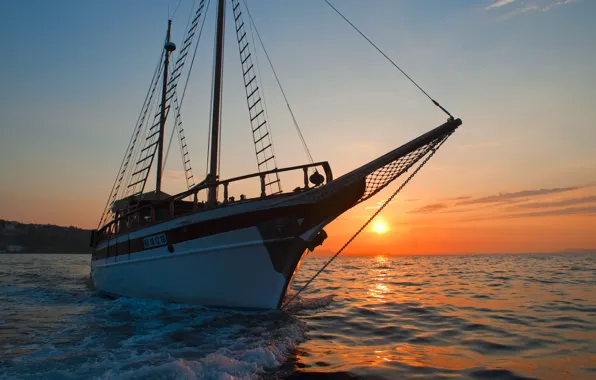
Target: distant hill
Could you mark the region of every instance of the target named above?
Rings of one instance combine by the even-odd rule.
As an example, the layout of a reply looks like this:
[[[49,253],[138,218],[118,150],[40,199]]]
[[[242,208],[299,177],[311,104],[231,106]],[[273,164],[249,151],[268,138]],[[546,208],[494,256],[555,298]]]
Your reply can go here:
[[[11,221],[0,220],[0,252],[47,253],[91,253],[91,248],[89,247],[90,235],[91,230],[86,230],[75,227],[65,227],[53,225],[31,224],[27,224]]]

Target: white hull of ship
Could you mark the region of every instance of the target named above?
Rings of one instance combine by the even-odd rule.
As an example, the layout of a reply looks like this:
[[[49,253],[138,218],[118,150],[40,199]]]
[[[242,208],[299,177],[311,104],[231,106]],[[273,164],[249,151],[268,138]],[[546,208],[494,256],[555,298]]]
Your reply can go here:
[[[164,300],[172,302],[231,307],[273,309],[277,308],[289,282],[283,274],[275,270],[264,241],[256,227],[251,227],[178,243],[173,245],[173,253],[165,246],[135,253],[131,255],[125,254],[97,260],[92,263],[92,277],[94,285],[100,292],[110,295]],[[299,263],[294,272],[298,271]]]

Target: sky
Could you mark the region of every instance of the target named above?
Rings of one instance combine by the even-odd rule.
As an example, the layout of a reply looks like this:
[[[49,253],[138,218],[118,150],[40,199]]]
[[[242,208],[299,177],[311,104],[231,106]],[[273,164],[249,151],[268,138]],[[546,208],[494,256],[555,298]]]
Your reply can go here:
[[[594,47],[596,2],[585,0],[372,0],[368,1],[338,0],[331,2],[436,99],[464,123],[423,170],[380,215],[379,219],[350,246],[348,254],[500,253],[552,252],[570,249],[596,249],[596,109],[592,103],[596,79],[596,51]],[[95,229],[111,189],[160,54],[168,16],[173,16],[173,38],[180,46],[192,0],[178,0],[80,1],[0,0],[0,110],[0,218],[28,223],[49,223]],[[446,117],[321,0],[288,1],[256,0],[247,2],[315,161],[329,161],[336,178],[443,123]],[[223,104],[221,178],[231,177],[257,171],[230,8],[228,6]],[[182,116],[195,175],[200,178],[205,172],[215,5],[209,10]],[[284,102],[261,50],[257,53],[279,167],[307,163],[306,158]],[[396,184],[343,215],[326,229],[329,237],[321,250],[332,252],[341,246],[370,216],[395,188]],[[183,191],[182,167],[175,141],[166,166],[166,192]]]

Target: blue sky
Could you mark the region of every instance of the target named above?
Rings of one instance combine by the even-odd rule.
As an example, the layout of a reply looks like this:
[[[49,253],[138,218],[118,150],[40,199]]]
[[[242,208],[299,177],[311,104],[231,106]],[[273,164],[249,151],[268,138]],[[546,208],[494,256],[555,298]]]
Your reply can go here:
[[[337,1],[332,2],[450,111],[464,120],[464,124],[404,195],[432,205],[439,197],[480,196],[536,189],[593,186],[596,175],[595,126],[596,114],[592,102],[596,80],[596,51],[594,47],[596,3],[588,0],[384,1]],[[0,167],[1,183],[0,217],[31,222],[48,222],[92,227],[98,219],[114,179],[160,52],[167,19],[178,1],[6,1],[0,1],[0,47],[4,52],[0,68]],[[445,116],[439,111],[346,24],[321,0],[295,1],[252,0],[248,3],[315,159],[331,161],[336,177],[443,122]],[[224,94],[222,177],[254,172],[256,168],[242,86],[237,48],[228,14]],[[195,170],[204,173],[213,38],[214,4],[209,13],[183,115]],[[259,59],[280,166],[299,164],[306,160],[275,82],[261,52]],[[174,40],[180,41],[192,1],[183,0],[174,18]],[[172,178],[182,168],[175,150],[167,164]],[[170,191],[178,190],[181,183],[172,183]]]

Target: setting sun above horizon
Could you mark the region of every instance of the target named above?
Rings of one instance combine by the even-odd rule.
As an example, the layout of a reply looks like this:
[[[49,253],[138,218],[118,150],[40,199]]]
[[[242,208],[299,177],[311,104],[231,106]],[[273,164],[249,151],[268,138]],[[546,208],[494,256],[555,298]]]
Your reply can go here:
[[[384,221],[382,219],[378,219],[373,222],[371,229],[372,231],[373,232],[377,234],[384,234],[390,230],[388,224]]]

